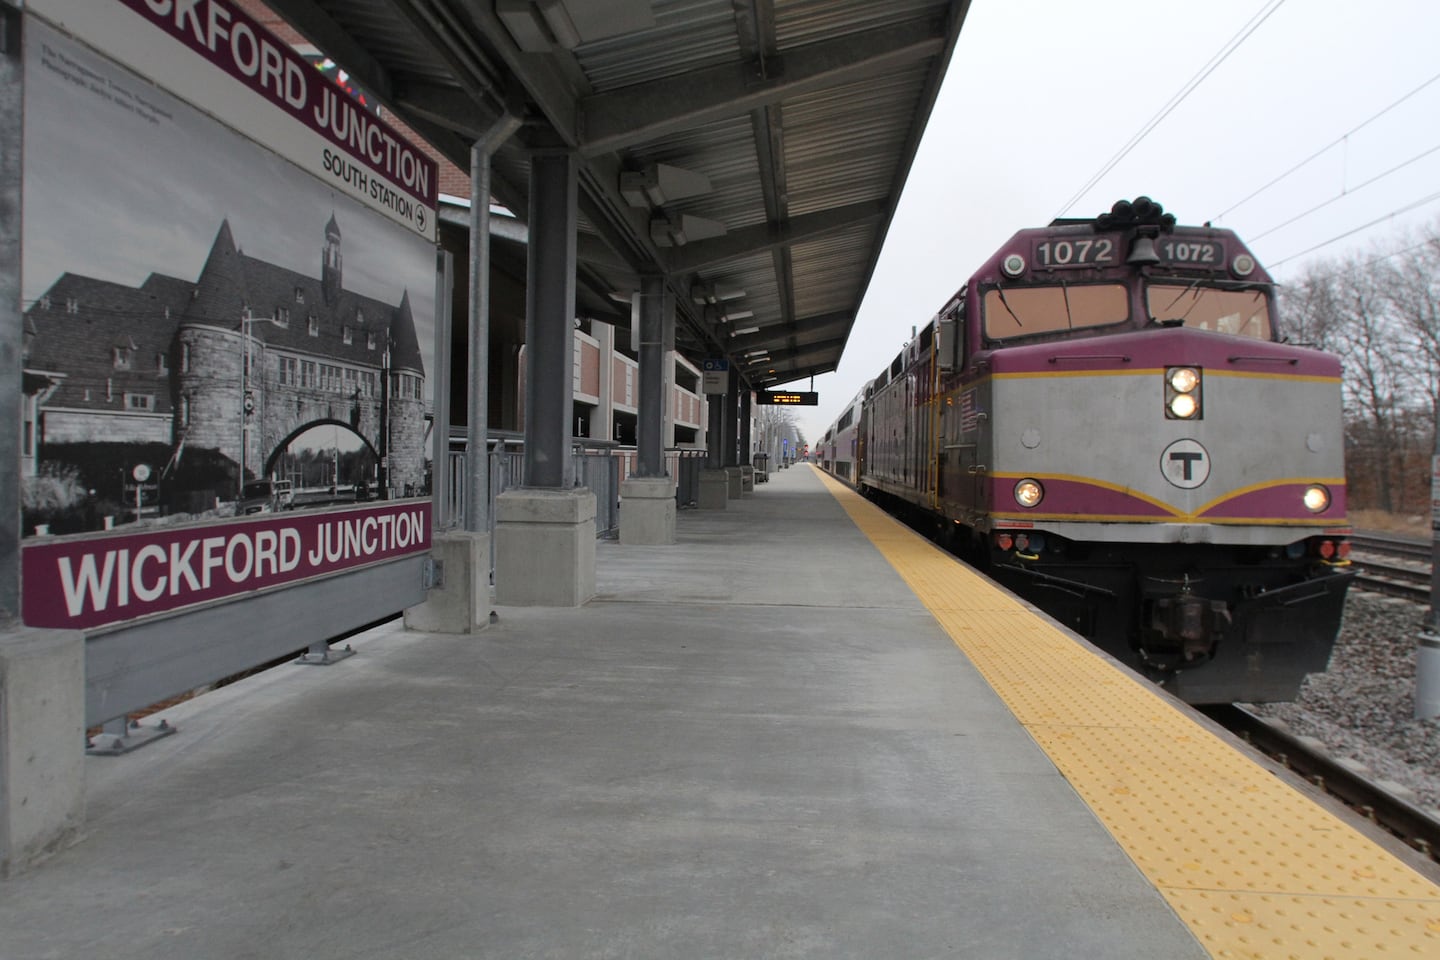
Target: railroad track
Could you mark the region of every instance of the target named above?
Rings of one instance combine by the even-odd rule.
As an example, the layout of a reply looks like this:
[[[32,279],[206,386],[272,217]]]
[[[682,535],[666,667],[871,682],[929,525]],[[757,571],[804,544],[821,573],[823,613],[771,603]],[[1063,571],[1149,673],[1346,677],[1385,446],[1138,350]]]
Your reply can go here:
[[[1360,813],[1410,846],[1440,863],[1440,820],[1370,780],[1365,773],[1339,762],[1302,739],[1273,726],[1254,714],[1235,705],[1216,705],[1203,708],[1205,714],[1279,763]]]
[[[1380,536],[1375,534],[1352,534],[1348,539],[1354,549],[1362,551],[1397,557],[1404,557],[1429,561],[1434,547],[1429,542]]]
[[[1350,542],[1354,550],[1373,555],[1366,557],[1352,555],[1352,564],[1357,569],[1356,585],[1365,589],[1418,602],[1428,602],[1431,594],[1431,572],[1428,567],[1408,566],[1387,562],[1379,557],[1411,562],[1427,562],[1432,558],[1432,544],[1411,540],[1404,540],[1374,535],[1350,536]]]
[[[1415,570],[1352,557],[1352,564],[1358,571],[1354,583],[1362,589],[1423,603],[1429,603],[1431,593],[1429,570]]]

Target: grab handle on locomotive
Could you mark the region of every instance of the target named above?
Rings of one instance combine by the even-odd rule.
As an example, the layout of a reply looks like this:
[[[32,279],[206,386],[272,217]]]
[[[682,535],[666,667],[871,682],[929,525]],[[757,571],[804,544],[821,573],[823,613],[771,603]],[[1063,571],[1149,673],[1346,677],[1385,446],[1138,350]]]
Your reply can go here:
[[[1227,357],[1227,362],[1232,364],[1240,362],[1275,363],[1279,363],[1293,366],[1298,365],[1299,359],[1295,357],[1277,357],[1242,355],[1233,355]]]
[[[1048,358],[1049,364],[1056,364],[1062,361],[1075,361],[1116,360],[1127,364],[1132,361],[1131,356],[1123,354],[1089,354],[1087,355],[1056,355]]]

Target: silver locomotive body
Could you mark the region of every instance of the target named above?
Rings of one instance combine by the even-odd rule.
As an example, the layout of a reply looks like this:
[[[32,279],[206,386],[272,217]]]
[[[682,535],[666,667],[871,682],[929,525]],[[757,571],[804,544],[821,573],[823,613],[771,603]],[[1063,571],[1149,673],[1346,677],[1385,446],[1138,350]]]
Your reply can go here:
[[[1271,282],[1232,232],[1167,224],[1157,215],[1059,224],[1015,235],[867,389],[861,425],[859,487],[891,500],[987,572],[1115,656],[1193,702],[1292,700],[1306,674],[1326,669],[1348,585],[1340,367],[1334,356],[1278,341]]]

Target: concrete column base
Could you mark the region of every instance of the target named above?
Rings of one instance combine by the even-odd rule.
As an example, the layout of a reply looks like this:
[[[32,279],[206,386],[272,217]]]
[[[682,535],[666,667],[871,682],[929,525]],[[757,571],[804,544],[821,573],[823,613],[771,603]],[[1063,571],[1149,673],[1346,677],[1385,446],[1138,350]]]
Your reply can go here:
[[[440,566],[441,583],[429,590],[425,602],[403,611],[406,629],[422,632],[465,634],[477,632],[488,625],[490,605],[490,533],[463,531],[448,531],[434,535],[431,555]]]
[[[726,467],[727,485],[727,497],[731,500],[736,500],[741,499],[743,493],[741,469],[738,467]]]
[[[668,545],[676,543],[676,510],[675,487],[672,479],[668,476],[656,478],[629,477],[620,486],[622,502],[620,513],[619,539],[622,544],[649,545]]]
[[[699,483],[699,500],[697,505],[701,509],[715,509],[722,510],[726,509],[728,498],[728,475],[724,469],[705,469],[700,472]]]
[[[84,821],[85,704],[84,637],[79,631],[39,630],[18,626],[0,631],[0,877],[11,877],[77,841]]]
[[[580,606],[596,595],[596,497],[589,489],[516,488],[496,496],[495,556],[495,591],[497,604],[520,606]]]
[[[741,479],[741,489],[742,495],[747,495],[753,493],[755,480],[755,471],[753,466],[749,465],[742,465],[739,467]]]

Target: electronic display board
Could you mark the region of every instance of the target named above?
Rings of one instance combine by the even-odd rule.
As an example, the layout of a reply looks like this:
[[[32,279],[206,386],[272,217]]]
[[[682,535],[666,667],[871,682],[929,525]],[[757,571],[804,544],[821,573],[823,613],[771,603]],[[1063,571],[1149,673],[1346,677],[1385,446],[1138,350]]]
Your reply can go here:
[[[758,391],[756,391],[756,405],[785,405],[818,406],[818,392],[813,392]]]

